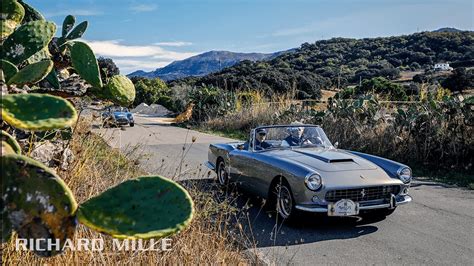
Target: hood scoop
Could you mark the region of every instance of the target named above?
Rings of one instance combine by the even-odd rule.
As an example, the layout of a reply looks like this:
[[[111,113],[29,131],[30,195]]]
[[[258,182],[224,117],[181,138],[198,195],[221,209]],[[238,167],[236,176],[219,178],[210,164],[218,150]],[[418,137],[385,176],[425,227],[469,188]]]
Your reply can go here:
[[[350,162],[354,162],[354,160],[350,158],[346,159],[329,159],[328,162],[331,163],[335,163]]]
[[[325,157],[312,153],[295,150],[293,151],[310,157],[311,157],[322,161],[326,163],[340,163],[349,162],[353,162],[355,161],[351,158],[329,158]]]

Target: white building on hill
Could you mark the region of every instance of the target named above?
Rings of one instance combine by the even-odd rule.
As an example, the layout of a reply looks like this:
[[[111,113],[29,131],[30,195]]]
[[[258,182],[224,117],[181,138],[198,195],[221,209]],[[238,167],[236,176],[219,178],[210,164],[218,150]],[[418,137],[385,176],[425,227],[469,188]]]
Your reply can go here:
[[[450,67],[449,63],[436,63],[433,68],[434,70],[439,71],[449,71],[454,69],[451,67]]]

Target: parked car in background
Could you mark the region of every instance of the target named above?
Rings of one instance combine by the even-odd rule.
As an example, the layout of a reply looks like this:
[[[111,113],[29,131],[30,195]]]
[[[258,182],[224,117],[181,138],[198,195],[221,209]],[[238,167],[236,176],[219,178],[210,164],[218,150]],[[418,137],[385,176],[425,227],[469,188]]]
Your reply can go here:
[[[350,216],[365,215],[382,218],[392,213],[398,206],[411,202],[412,198],[407,194],[412,178],[412,171],[408,166],[383,158],[358,152],[339,149],[333,146],[321,127],[313,125],[280,125],[278,126],[264,126],[251,130],[248,141],[222,144],[211,144],[209,148],[207,166],[216,172],[220,185],[235,183],[250,192],[264,198],[274,206],[282,219],[291,219],[297,212],[307,212],[324,213],[330,216]]]
[[[110,126],[118,126],[127,125],[127,124],[133,127],[135,123],[134,122],[133,114],[130,112],[128,108],[118,106],[114,106],[110,107],[107,107],[103,113],[102,114],[103,127]]]

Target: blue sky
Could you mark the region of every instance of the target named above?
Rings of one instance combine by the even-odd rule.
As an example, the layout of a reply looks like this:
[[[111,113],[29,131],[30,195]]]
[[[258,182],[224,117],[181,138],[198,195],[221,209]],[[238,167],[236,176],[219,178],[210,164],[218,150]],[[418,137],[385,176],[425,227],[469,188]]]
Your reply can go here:
[[[358,0],[200,0],[139,1],[135,0],[35,0],[31,1],[25,0],[44,14],[48,20],[53,20],[59,26],[67,14],[75,14],[77,21],[88,20],[90,25],[84,37],[97,54],[113,58],[124,75],[140,68],[148,71],[208,50],[228,50],[238,52],[272,52],[298,47],[301,43],[336,37],[352,37],[356,38],[401,35],[444,27],[454,27],[473,31],[473,0]]]

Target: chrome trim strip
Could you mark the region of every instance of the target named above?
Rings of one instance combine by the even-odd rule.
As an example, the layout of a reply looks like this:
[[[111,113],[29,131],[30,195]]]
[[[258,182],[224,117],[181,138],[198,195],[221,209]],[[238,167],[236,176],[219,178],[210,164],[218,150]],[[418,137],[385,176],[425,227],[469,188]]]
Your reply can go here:
[[[215,170],[215,167],[211,162],[207,161],[203,163],[205,164],[204,165],[211,170]]]
[[[327,207],[309,207],[298,205],[294,207],[299,210],[310,212],[314,212],[321,213],[328,212]],[[366,206],[360,206],[359,209],[362,210],[367,210],[385,208],[389,208],[391,204],[387,203],[386,204],[382,204]],[[408,195],[404,195],[402,200],[398,201],[398,199],[396,202],[396,206],[406,204],[412,201],[412,197]]]

